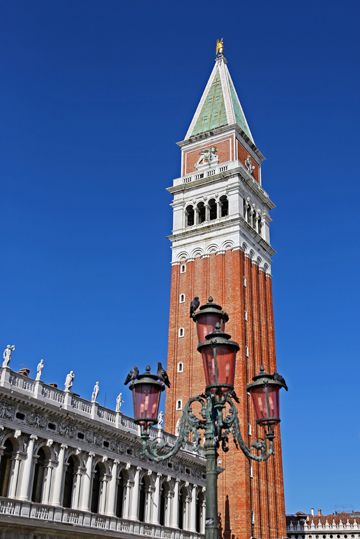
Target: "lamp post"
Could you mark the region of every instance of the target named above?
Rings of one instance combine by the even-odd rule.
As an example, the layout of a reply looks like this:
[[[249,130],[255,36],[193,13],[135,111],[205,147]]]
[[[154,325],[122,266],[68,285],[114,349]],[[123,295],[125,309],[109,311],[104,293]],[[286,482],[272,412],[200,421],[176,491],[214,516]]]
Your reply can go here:
[[[242,437],[237,409],[234,403],[239,401],[234,389],[236,355],[240,346],[230,339],[230,335],[225,332],[225,325],[229,317],[210,297],[208,303],[200,307],[192,316],[196,324],[199,342],[198,349],[202,357],[206,383],[205,393],[190,398],[184,408],[179,425],[179,433],[173,446],[167,445],[165,441],[150,437],[150,429],[157,421],[161,391],[165,389],[165,381],[169,385],[166,372],[160,369],[156,375],[151,373],[148,365],[145,374],[140,374],[136,366],[129,375],[131,380],[130,387],[133,397],[135,422],[140,425],[144,456],[156,462],[165,460],[176,454],[190,439],[196,448],[202,443],[201,430],[204,434],[203,448],[206,460],[206,506],[205,535],[206,539],[219,539],[218,515],[217,477],[219,472],[217,466],[218,448],[228,452],[229,437],[232,436],[235,446],[242,451],[247,458],[259,462],[266,461],[274,452],[273,441],[274,437],[273,426],[280,422],[279,411],[279,392],[282,386],[287,389],[285,381],[279,373],[269,374],[262,367],[260,372],[247,387],[254,405],[257,424],[264,428],[264,437],[256,440],[249,448]],[[196,402],[200,408],[197,413],[193,412]]]

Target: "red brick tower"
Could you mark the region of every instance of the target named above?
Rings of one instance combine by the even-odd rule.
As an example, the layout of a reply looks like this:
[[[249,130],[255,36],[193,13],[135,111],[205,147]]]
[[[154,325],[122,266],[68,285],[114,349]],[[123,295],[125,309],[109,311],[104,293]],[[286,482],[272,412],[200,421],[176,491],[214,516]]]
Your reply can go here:
[[[209,295],[226,310],[230,318],[226,329],[241,346],[237,362],[235,389],[242,402],[238,405],[244,438],[250,446],[258,434],[253,411],[245,386],[260,369],[261,363],[269,373],[276,371],[271,274],[271,258],[274,252],[270,244],[269,226],[271,219],[268,212],[275,206],[262,188],[261,167],[264,157],[255,144],[227,67],[220,42],[214,67],[184,140],[179,143],[181,150],[181,177],[174,180],[169,192],[173,194],[172,268],[169,331],[168,373],[172,383],[171,390],[167,391],[166,412],[166,429],[174,432],[183,407],[189,397],[202,392],[205,384],[200,355],[197,351],[196,326],[189,317],[189,303],[194,296],[199,296],[201,303],[205,303]],[[227,454],[219,453],[220,464],[225,470],[219,478],[221,526],[225,539],[278,539],[286,536],[286,531],[280,429],[276,427],[276,456],[265,463],[249,463],[242,453],[232,446]]]

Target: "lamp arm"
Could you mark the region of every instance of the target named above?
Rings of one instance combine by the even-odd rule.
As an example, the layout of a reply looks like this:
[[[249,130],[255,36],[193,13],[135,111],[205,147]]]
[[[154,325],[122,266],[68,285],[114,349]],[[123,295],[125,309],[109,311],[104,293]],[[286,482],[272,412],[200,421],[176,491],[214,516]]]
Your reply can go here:
[[[200,440],[198,429],[205,429],[205,421],[202,419],[198,419],[193,413],[191,407],[194,402],[200,402],[202,406],[202,416],[206,401],[202,396],[190,397],[184,408],[183,413],[180,419],[177,438],[175,443],[172,447],[164,440],[159,441],[159,439],[150,440],[148,432],[144,432],[142,435],[142,451],[144,456],[153,461],[160,462],[170,458],[179,452],[179,450],[185,446],[188,441],[189,434],[194,435],[194,446],[199,448]]]
[[[270,429],[266,434],[266,438],[257,440],[252,444],[250,449],[246,444],[241,433],[240,424],[237,410],[231,398],[227,396],[226,401],[230,408],[230,413],[223,419],[223,429],[228,433],[232,433],[233,438],[235,445],[238,449],[240,448],[247,458],[259,462],[266,461],[270,456],[274,454],[273,438],[273,434]],[[254,454],[251,450],[252,447],[261,454]]]

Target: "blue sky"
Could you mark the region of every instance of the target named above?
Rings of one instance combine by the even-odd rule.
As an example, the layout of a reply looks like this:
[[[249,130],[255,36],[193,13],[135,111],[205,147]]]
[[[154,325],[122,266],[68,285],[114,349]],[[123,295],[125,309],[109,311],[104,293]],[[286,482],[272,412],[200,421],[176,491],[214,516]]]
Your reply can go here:
[[[76,370],[74,390],[88,398],[96,380],[101,380],[100,402],[112,407],[129,366],[166,359],[170,264],[170,246],[166,236],[171,230],[170,198],[165,189],[179,173],[179,151],[174,142],[183,138],[212,67],[216,37],[223,36],[228,64],[256,142],[268,159],[263,168],[263,184],[278,206],[273,212],[272,243],[277,251],[273,267],[277,352],[280,371],[285,374],[291,390],[282,399],[284,461],[287,512],[320,507],[325,511],[360,509],[359,358],[359,172],[358,157],[360,108],[358,23],[360,7],[357,1],[247,2],[129,2],[13,0],[1,3],[0,32],[0,62],[2,81],[0,86],[1,270],[2,315],[0,344],[16,343],[12,368],[27,366],[34,370],[40,356],[45,358],[44,380],[62,385],[67,371]],[[131,413],[130,396],[124,391],[126,413]]]

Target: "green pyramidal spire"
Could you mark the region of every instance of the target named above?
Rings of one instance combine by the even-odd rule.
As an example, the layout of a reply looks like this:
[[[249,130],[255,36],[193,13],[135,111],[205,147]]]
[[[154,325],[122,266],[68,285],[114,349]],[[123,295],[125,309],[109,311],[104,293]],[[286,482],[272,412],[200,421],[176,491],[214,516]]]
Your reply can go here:
[[[187,133],[185,139],[198,135],[217,128],[229,125],[237,124],[241,129],[250,139],[254,143],[253,138],[227,66],[226,60],[223,54],[223,46],[221,41],[221,47],[217,46],[217,53],[216,62],[205,89]]]

